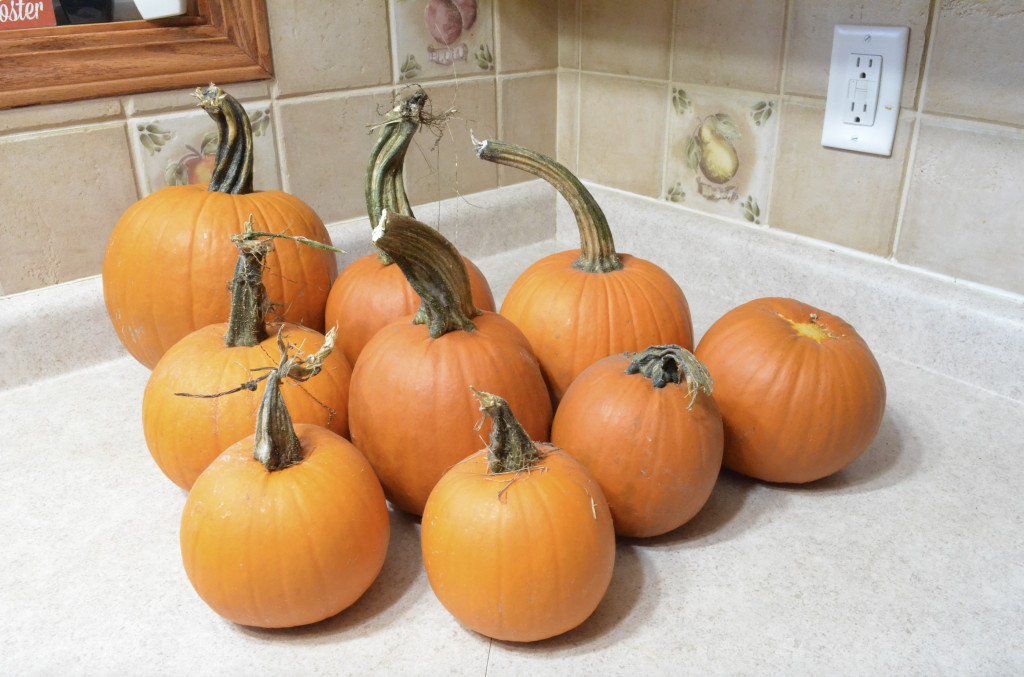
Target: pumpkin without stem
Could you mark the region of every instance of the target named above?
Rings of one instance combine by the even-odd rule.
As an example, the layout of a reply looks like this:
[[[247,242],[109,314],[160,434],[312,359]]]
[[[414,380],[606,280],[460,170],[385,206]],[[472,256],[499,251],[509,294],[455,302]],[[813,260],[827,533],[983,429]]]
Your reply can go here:
[[[252,135],[249,120],[239,102],[213,85],[196,93],[201,106],[214,118],[221,133],[216,166],[209,186],[167,186],[147,196],[128,209],[115,226],[107,246],[102,271],[105,305],[123,346],[141,363],[152,369],[165,351],[193,330],[228,319],[230,300],[223,281],[229,279],[237,255],[228,238],[251,215],[269,231],[330,243],[329,234],[315,211],[297,198],[280,191],[252,191]],[[270,297],[281,304],[282,319],[323,331],[323,307],[338,266],[332,253],[303,248],[296,243],[281,244],[267,259],[266,283]]]
[[[835,473],[856,459],[872,442],[880,426],[885,407],[886,391],[880,367],[864,340],[844,320],[793,299],[765,298],[747,302],[720,317],[702,338],[695,352],[715,379],[715,397],[721,411],[725,428],[724,466],[743,474],[771,482],[800,483],[813,481]]]
[[[423,558],[429,582],[440,602],[464,625],[491,638],[513,641],[536,641],[557,635],[577,627],[593,613],[610,584],[615,558],[615,539],[610,512],[598,484],[572,455],[553,447],[532,442],[503,399],[488,393],[477,393],[482,409],[492,420],[489,446],[449,469],[431,493],[423,514],[421,535]]]
[[[383,566],[390,534],[389,514],[381,488],[367,461],[351,443],[328,430],[308,424],[292,424],[279,390],[282,377],[303,379],[312,376],[323,351],[302,361],[287,357],[282,343],[282,362],[269,378],[257,417],[255,434],[228,448],[200,475],[187,499],[182,516],[180,540],[184,569],[200,597],[218,614],[239,624],[263,627],[288,627],[316,622],[339,613],[358,599],[376,578]]]
[[[592,473],[608,499],[617,535],[646,538],[668,532],[691,520],[707,501],[716,482],[723,459],[723,423],[712,394],[712,381],[705,367],[681,346],[652,346],[638,354],[626,353],[603,358],[580,374],[565,393],[552,423],[552,443],[568,451]]]
[[[346,266],[332,286],[326,304],[325,314],[327,326],[339,326],[339,345],[350,363],[354,364],[362,349],[375,333],[388,324],[406,315],[417,312],[421,300],[407,281],[404,275],[385,252],[379,251],[376,255],[362,256]],[[414,135],[423,123],[431,124],[433,118],[423,109],[428,99],[424,91],[419,90],[402,99],[386,117],[370,157],[366,172],[365,189],[368,213],[372,225],[378,224],[384,208],[413,218],[413,213],[404,188],[404,160]],[[491,311],[496,309],[488,281],[474,263],[464,258],[469,274],[473,302],[479,309]]]
[[[537,439],[547,439],[553,412],[540,370],[525,337],[509,320],[497,314],[477,310],[470,301],[468,277],[460,254],[440,233],[413,219],[386,211],[373,235],[378,246],[392,257],[422,298],[421,311],[384,327],[367,344],[354,367],[350,389],[349,422],[352,440],[373,465],[389,499],[402,510],[420,515],[431,489],[447,468],[479,448],[479,434],[473,429],[480,415],[469,389],[471,385],[503,392],[528,431]]]
[[[522,329],[538,358],[556,405],[574,378],[597,360],[612,354],[641,350],[653,344],[676,344],[692,350],[693,330],[688,304],[680,288],[666,271],[648,261],[615,251],[612,234],[604,214],[588,190],[573,174],[554,160],[524,148],[495,141],[484,141],[475,146],[479,158],[525,170],[549,181],[570,204],[576,217],[581,239],[581,249],[553,254],[534,263],[519,276],[506,295],[500,311]]]
[[[200,473],[228,446],[252,433],[253,417],[266,385],[256,379],[276,364],[276,335],[312,354],[321,348],[326,338],[320,333],[297,324],[266,324],[267,301],[263,280],[265,262],[271,247],[269,238],[251,239],[245,235],[235,238],[239,253],[232,285],[232,304],[229,322],[209,325],[184,337],[163,355],[151,374],[143,395],[142,418],[147,446],[161,470],[179,486],[188,491]],[[284,397],[295,421],[323,426],[342,436],[348,435],[347,412],[351,368],[341,353],[333,352],[324,360],[320,377],[305,383],[286,383]],[[253,387],[216,398],[208,395],[224,393],[249,380]],[[251,220],[246,225],[251,235]]]

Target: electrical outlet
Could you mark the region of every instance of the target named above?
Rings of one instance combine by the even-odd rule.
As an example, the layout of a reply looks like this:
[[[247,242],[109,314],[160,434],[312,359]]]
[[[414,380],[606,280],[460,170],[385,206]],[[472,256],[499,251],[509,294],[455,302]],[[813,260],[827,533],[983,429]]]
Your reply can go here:
[[[835,25],[834,37],[824,124],[821,143],[825,146],[890,156],[899,112],[909,33],[908,27]]]

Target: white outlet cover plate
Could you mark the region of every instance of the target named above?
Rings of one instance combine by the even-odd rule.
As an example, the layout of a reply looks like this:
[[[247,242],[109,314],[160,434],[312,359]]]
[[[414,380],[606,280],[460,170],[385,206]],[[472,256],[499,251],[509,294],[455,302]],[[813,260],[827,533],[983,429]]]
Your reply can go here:
[[[909,35],[909,27],[850,25],[835,25],[824,123],[821,144],[825,146],[887,156],[891,155],[900,106]],[[874,121],[869,125],[846,122],[851,95],[850,55],[879,55],[882,61]]]

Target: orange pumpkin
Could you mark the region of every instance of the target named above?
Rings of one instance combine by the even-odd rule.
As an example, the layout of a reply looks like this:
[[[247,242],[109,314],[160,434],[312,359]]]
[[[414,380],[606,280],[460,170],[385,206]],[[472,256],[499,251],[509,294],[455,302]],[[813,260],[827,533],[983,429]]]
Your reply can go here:
[[[543,440],[548,435],[552,412],[541,372],[525,338],[513,324],[498,314],[479,311],[470,302],[468,277],[459,252],[438,232],[411,218],[385,211],[381,223],[374,232],[376,244],[393,258],[422,298],[421,311],[414,317],[408,316],[381,329],[364,348],[353,370],[350,392],[349,419],[352,440],[373,465],[389,499],[402,510],[420,515],[431,489],[447,468],[479,448],[479,435],[473,428],[480,415],[469,389],[471,385],[503,392],[532,436]]]
[[[477,393],[481,408],[492,421],[489,446],[450,468],[432,491],[423,514],[421,536],[423,558],[430,585],[441,603],[466,627],[493,638],[510,641],[535,641],[561,634],[578,626],[594,612],[611,580],[615,555],[615,539],[611,516],[599,485],[571,455],[557,448],[532,442],[503,399],[488,393]]]
[[[639,354],[627,353],[605,357],[584,371],[568,388],[556,412],[552,426],[552,443],[570,453],[590,471],[606,495],[618,536],[649,537],[666,533],[690,521],[704,505],[712,492],[723,461],[723,423],[712,394],[712,381],[704,366],[681,346],[652,346]]]
[[[517,324],[529,340],[538,358],[553,400],[557,403],[576,376],[599,359],[612,354],[643,349],[653,344],[676,344],[692,350],[693,332],[689,308],[683,292],[667,272],[651,262],[615,251],[613,237],[604,214],[588,190],[571,172],[554,160],[524,148],[495,141],[484,141],[476,146],[479,158],[522,169],[548,180],[566,199],[575,213],[581,239],[581,248],[550,255],[529,266],[509,288],[500,312]]]
[[[355,602],[377,577],[383,565],[390,535],[389,515],[381,487],[365,459],[351,443],[328,430],[308,424],[292,424],[280,393],[280,378],[309,367],[319,356],[315,355],[303,365],[286,357],[269,378],[256,420],[256,433],[228,448],[200,475],[187,499],[182,516],[180,540],[184,568],[198,595],[218,614],[236,623],[262,627],[287,627],[312,623],[333,616]]]
[[[715,378],[715,396],[725,424],[725,466],[740,473],[771,482],[802,483],[817,480],[843,469],[869,447],[880,426],[885,407],[886,391],[881,369],[863,338],[842,319],[795,300],[783,298],[761,298],[736,307],[713,323],[694,352]]]
[[[328,326],[339,326],[339,345],[349,362],[353,364],[368,341],[381,328],[406,315],[417,312],[421,300],[398,267],[394,265],[386,253],[378,251],[377,255],[367,255],[355,260],[344,269],[332,285],[326,304],[325,315]],[[384,208],[412,217],[413,213],[404,189],[404,160],[413,136],[424,121],[429,122],[431,117],[424,111],[428,96],[422,90],[418,90],[401,100],[385,119],[367,166],[365,188],[368,212],[371,224],[377,224]],[[463,258],[469,273],[473,303],[480,309],[494,311],[495,305],[489,285],[482,272],[470,260]]]
[[[266,292],[261,279],[270,242],[264,239],[241,241],[232,292],[232,307],[229,322],[209,325],[186,336],[165,353],[150,376],[144,393],[142,407],[143,429],[149,450],[163,473],[185,490],[189,490],[200,473],[227,447],[252,433],[253,418],[266,384],[252,380],[276,365],[276,336],[313,354],[326,342],[323,334],[296,324],[265,324]],[[283,395],[295,421],[323,426],[342,436],[348,435],[347,412],[351,368],[341,353],[331,353],[323,363],[321,376],[308,382],[288,384]],[[246,381],[253,387],[219,397],[194,397],[179,394],[210,395],[230,391]]]
[[[329,234],[314,210],[297,198],[281,191],[252,191],[252,135],[249,120],[239,102],[213,85],[196,93],[201,105],[216,121],[221,134],[216,167],[209,186],[167,186],[147,196],[128,209],[115,226],[107,246],[102,270],[105,305],[117,334],[129,353],[144,365],[152,369],[165,351],[193,330],[228,319],[230,301],[223,282],[229,278],[237,255],[228,238],[251,215],[269,231],[330,243]],[[299,243],[281,242],[267,260],[266,284],[271,298],[281,304],[281,318],[322,331],[324,326],[323,308],[338,266],[332,253],[300,247]]]

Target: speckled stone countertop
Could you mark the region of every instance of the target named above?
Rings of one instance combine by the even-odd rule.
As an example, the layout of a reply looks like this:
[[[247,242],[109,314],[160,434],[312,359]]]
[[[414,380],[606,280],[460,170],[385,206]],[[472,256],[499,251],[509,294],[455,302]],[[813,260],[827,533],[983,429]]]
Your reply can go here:
[[[177,530],[185,495],[161,474],[146,450],[140,423],[141,395],[149,373],[122,352],[107,325],[97,279],[0,299],[4,377],[0,392],[0,447],[6,467],[0,478],[0,674],[410,674],[509,675],[701,674],[1024,674],[1024,471],[1018,463],[1024,419],[1024,306],[1021,299],[903,269],[893,264],[596,187],[622,250],[649,258],[672,272],[688,295],[698,336],[727,309],[755,296],[790,295],[836,313],[854,325],[876,352],[888,385],[887,409],[880,433],[865,455],[837,475],[804,487],[771,485],[723,472],[708,504],[694,520],[666,536],[644,541],[620,539],[612,585],[594,615],[574,632],[529,646],[493,641],[462,628],[433,597],[420,561],[417,519],[393,512],[389,555],[379,579],[351,609],[313,626],[276,632],[246,628],[220,619],[194,594],[181,565]],[[544,254],[573,246],[574,226],[544,186],[530,184],[438,207],[434,216],[465,235],[486,220],[518,221],[493,239],[480,238],[473,255],[500,296],[523,267]],[[366,224],[339,224],[335,240],[356,253]],[[64,338],[56,321],[74,318],[75,335]]]

